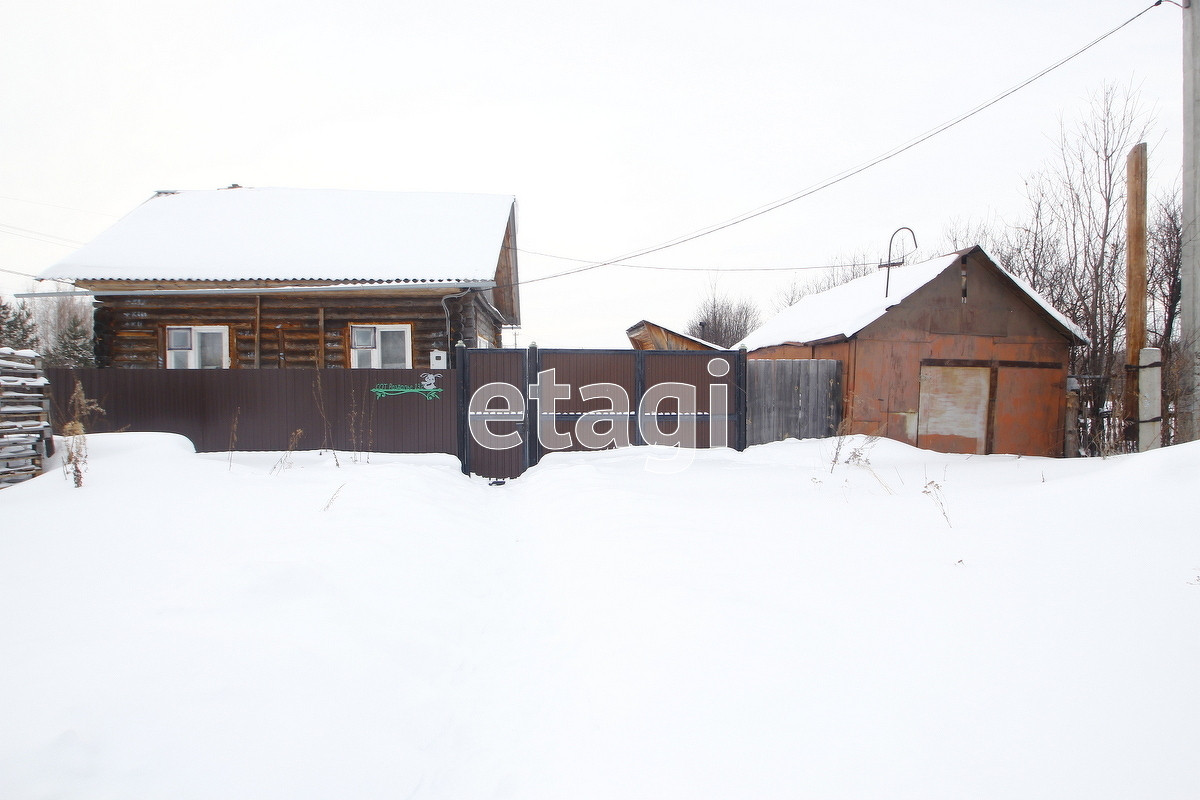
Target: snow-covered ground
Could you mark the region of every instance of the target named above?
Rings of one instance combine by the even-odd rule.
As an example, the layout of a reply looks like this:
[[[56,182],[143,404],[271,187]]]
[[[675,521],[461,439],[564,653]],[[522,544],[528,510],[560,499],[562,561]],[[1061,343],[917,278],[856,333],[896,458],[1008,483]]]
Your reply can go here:
[[[448,456],[372,456],[366,464],[328,453],[197,455],[183,438],[153,433],[89,436],[90,462],[83,489],[54,472],[0,493],[0,798],[304,799],[313,798],[972,798],[1200,798],[1200,443],[1106,461],[950,456],[860,437],[832,440],[776,443],[746,451],[697,451],[688,463],[654,448],[556,456],[504,487],[463,476]]]

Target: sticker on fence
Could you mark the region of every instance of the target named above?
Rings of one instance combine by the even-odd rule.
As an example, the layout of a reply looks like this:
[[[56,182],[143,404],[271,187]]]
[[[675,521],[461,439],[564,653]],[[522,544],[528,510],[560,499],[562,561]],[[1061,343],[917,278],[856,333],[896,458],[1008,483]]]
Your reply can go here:
[[[412,385],[381,383],[372,388],[371,392],[379,399],[390,396],[395,396],[412,393],[419,394],[429,400],[439,399],[443,388],[436,386],[438,379],[442,377],[441,374],[423,373],[421,383]]]

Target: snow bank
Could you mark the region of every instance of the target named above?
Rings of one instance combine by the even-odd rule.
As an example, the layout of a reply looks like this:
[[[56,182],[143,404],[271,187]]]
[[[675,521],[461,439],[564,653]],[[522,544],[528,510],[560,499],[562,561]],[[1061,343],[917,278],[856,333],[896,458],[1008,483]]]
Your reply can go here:
[[[194,454],[177,436],[114,434],[89,437],[91,463],[82,490],[51,473],[0,493],[0,605],[0,797],[353,798],[690,798],[1191,798],[1199,743],[1200,543],[1186,510],[1196,492],[1200,444],[1136,456],[1088,461],[941,455],[862,436],[683,454],[658,448],[552,455],[520,479],[497,487],[462,475],[446,456],[372,456],[370,464],[327,453]],[[1140,497],[1133,503],[1094,504],[1102,497]]]

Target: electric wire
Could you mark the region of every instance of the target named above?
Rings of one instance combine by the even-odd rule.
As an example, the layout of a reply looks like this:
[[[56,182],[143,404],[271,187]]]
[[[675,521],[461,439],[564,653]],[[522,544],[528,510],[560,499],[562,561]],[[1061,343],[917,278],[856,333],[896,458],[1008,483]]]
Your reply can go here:
[[[1149,6],[1075,51],[996,96],[902,144],[896,146],[869,160],[786,197],[727,220],[659,244],[628,253],[606,261],[592,262],[574,269],[495,287],[500,289],[515,285],[524,285],[568,276],[612,265],[629,266],[620,262],[658,252],[716,233],[776,210],[854,177],[915,147],[977,115],[1073,60],[1123,29],[1154,8],[1169,0],[1157,0]]]
[[[50,244],[68,247],[82,246],[83,242],[16,226],[0,223],[0,233]]]
[[[852,268],[878,265],[872,262],[786,266],[750,267],[677,266],[634,264],[621,262],[612,264],[617,267],[633,269],[690,272],[778,272],[829,269]],[[506,249],[547,258],[591,264],[596,263],[590,260],[550,254],[518,248],[506,247]]]
[[[38,276],[10,269],[0,268],[0,272],[16,275],[23,277],[38,279]]]
[[[119,215],[74,207],[45,202],[13,197],[5,195],[0,195],[0,200],[5,200],[60,209],[92,214],[114,218],[119,218]]]

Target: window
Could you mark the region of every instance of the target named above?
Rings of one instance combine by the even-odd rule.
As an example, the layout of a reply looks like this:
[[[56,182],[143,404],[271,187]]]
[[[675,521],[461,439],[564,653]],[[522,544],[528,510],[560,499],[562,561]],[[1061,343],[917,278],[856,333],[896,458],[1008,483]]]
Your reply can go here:
[[[224,369],[230,367],[229,344],[229,329],[225,326],[172,326],[166,328],[166,369]]]
[[[411,368],[411,324],[401,325],[354,325],[350,326],[351,368],[382,368],[405,369]]]

